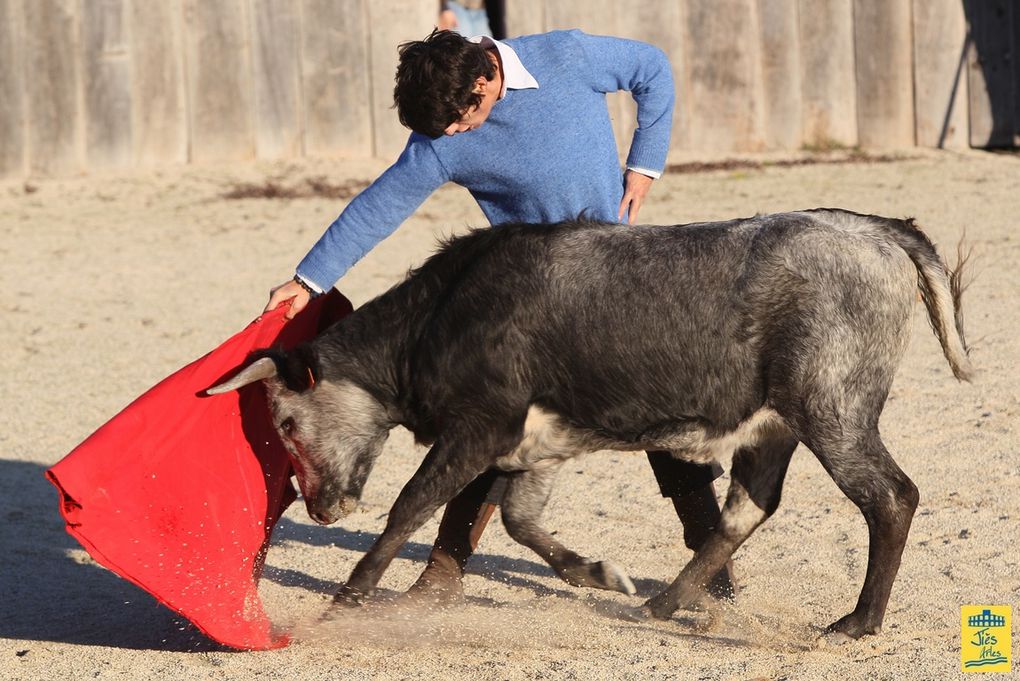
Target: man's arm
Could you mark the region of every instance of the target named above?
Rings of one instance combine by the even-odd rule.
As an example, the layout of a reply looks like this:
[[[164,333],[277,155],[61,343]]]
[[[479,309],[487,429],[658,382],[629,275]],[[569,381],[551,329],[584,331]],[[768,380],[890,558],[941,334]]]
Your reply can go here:
[[[643,42],[604,36],[593,36],[577,31],[572,32],[585,56],[593,88],[601,92],[630,91],[637,104],[637,125],[628,156],[624,197],[619,210],[619,217],[629,210],[629,222],[633,223],[653,180],[659,177],[664,168],[669,147],[675,94],[671,68],[667,57],[661,49]]]
[[[630,169],[651,171],[653,176],[663,170],[669,145],[675,94],[671,68],[667,57],[661,49],[646,43],[619,38],[588,35],[574,30],[574,35],[587,59],[590,70],[590,81],[595,89],[602,92],[630,91],[637,104],[637,126],[626,163]]]
[[[448,180],[448,176],[427,138],[413,133],[399,159],[367,188],[354,198],[297,266],[296,278],[272,289],[266,312],[289,299],[294,299],[286,317],[291,318],[305,306],[312,295],[327,291],[358,261],[374,247],[393,232],[430,195]]]

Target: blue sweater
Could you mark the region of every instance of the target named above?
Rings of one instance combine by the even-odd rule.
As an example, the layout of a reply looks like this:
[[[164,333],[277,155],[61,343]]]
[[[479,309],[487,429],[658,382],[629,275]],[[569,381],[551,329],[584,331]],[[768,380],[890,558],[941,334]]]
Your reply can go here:
[[[454,182],[468,189],[492,225],[510,221],[556,222],[584,215],[594,219],[615,221],[623,192],[622,174],[605,98],[607,92],[627,89],[638,103],[636,128],[626,166],[662,172],[668,151],[674,95],[670,65],[664,53],[651,45],[619,38],[592,36],[573,29],[505,40],[540,85],[537,89],[510,90],[495,103],[485,123],[473,131],[433,139],[413,132],[398,160],[349,204],[300,263],[296,274],[324,290],[329,290],[346,271],[393,231],[444,182]]]

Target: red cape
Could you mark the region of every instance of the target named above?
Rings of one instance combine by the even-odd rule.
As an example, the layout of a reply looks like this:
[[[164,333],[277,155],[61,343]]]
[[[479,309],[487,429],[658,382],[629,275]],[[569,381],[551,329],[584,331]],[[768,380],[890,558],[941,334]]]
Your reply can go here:
[[[204,396],[203,391],[235,372],[253,350],[273,346],[292,348],[351,311],[351,304],[337,292],[316,299],[290,323],[284,317],[286,305],[262,316],[213,351],[163,380],[106,423],[45,474],[61,494],[61,511],[69,531],[97,562],[154,595],[159,601],[189,619],[208,636],[224,644],[240,649],[266,649],[287,645],[288,636],[273,631],[256,589],[273,527],[296,494],[291,483],[290,461],[272,426],[261,386],[253,386],[217,396]]]

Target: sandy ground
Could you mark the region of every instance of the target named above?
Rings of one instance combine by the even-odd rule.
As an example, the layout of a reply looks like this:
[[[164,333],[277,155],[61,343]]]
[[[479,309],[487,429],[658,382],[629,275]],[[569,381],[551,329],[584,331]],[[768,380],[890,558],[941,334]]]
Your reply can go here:
[[[234,333],[259,313],[270,286],[283,280],[344,203],[324,198],[227,200],[221,197],[237,183],[274,181],[290,186],[321,176],[334,183],[373,177],[380,164],[313,161],[0,184],[2,395],[0,429],[0,678],[300,679],[439,678],[943,679],[959,674],[960,604],[1020,604],[1020,465],[1020,322],[1020,157],[1013,155],[927,153],[901,162],[732,170],[666,177],[657,183],[641,218],[650,223],[679,223],[825,205],[896,216],[912,215],[950,253],[964,230],[975,248],[974,281],[965,298],[967,329],[980,377],[971,385],[955,382],[918,306],[913,337],[881,422],[886,443],[923,494],[881,635],[839,647],[817,647],[820,628],[853,608],[868,560],[864,520],[805,448],[795,454],[779,511],[735,555],[742,593],[736,603],[713,613],[680,613],[670,621],[636,624],[618,615],[640,598],[580,590],[559,582],[539,559],[511,541],[495,519],[466,577],[467,604],[453,612],[408,614],[372,608],[327,626],[310,626],[336,586],[382,528],[389,505],[424,453],[405,432],[395,432],[366,490],[363,509],[334,527],[315,527],[296,503],[278,526],[261,589],[275,621],[297,630],[303,639],[285,650],[243,654],[218,647],[136,588],[97,566],[63,529],[54,492],[41,473],[148,386]],[[614,558],[634,578],[641,598],[657,592],[688,558],[671,505],[658,496],[644,456],[601,452],[566,465],[544,521],[564,542],[590,556]],[[447,187],[351,272],[339,286],[357,305],[382,292],[431,251],[437,237],[483,222],[466,192]],[[435,518],[416,534],[383,579],[384,596],[407,587],[420,569],[438,524]]]

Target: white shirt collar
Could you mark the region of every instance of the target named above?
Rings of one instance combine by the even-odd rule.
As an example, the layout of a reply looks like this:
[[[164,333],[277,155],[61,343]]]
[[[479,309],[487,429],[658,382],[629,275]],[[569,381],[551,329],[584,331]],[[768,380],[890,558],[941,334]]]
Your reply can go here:
[[[495,46],[502,62],[503,76],[503,82],[499,98],[501,99],[505,96],[508,89],[525,89],[538,88],[539,84],[533,76],[527,70],[514,50],[502,42],[487,36],[475,36],[468,40],[487,48]]]

